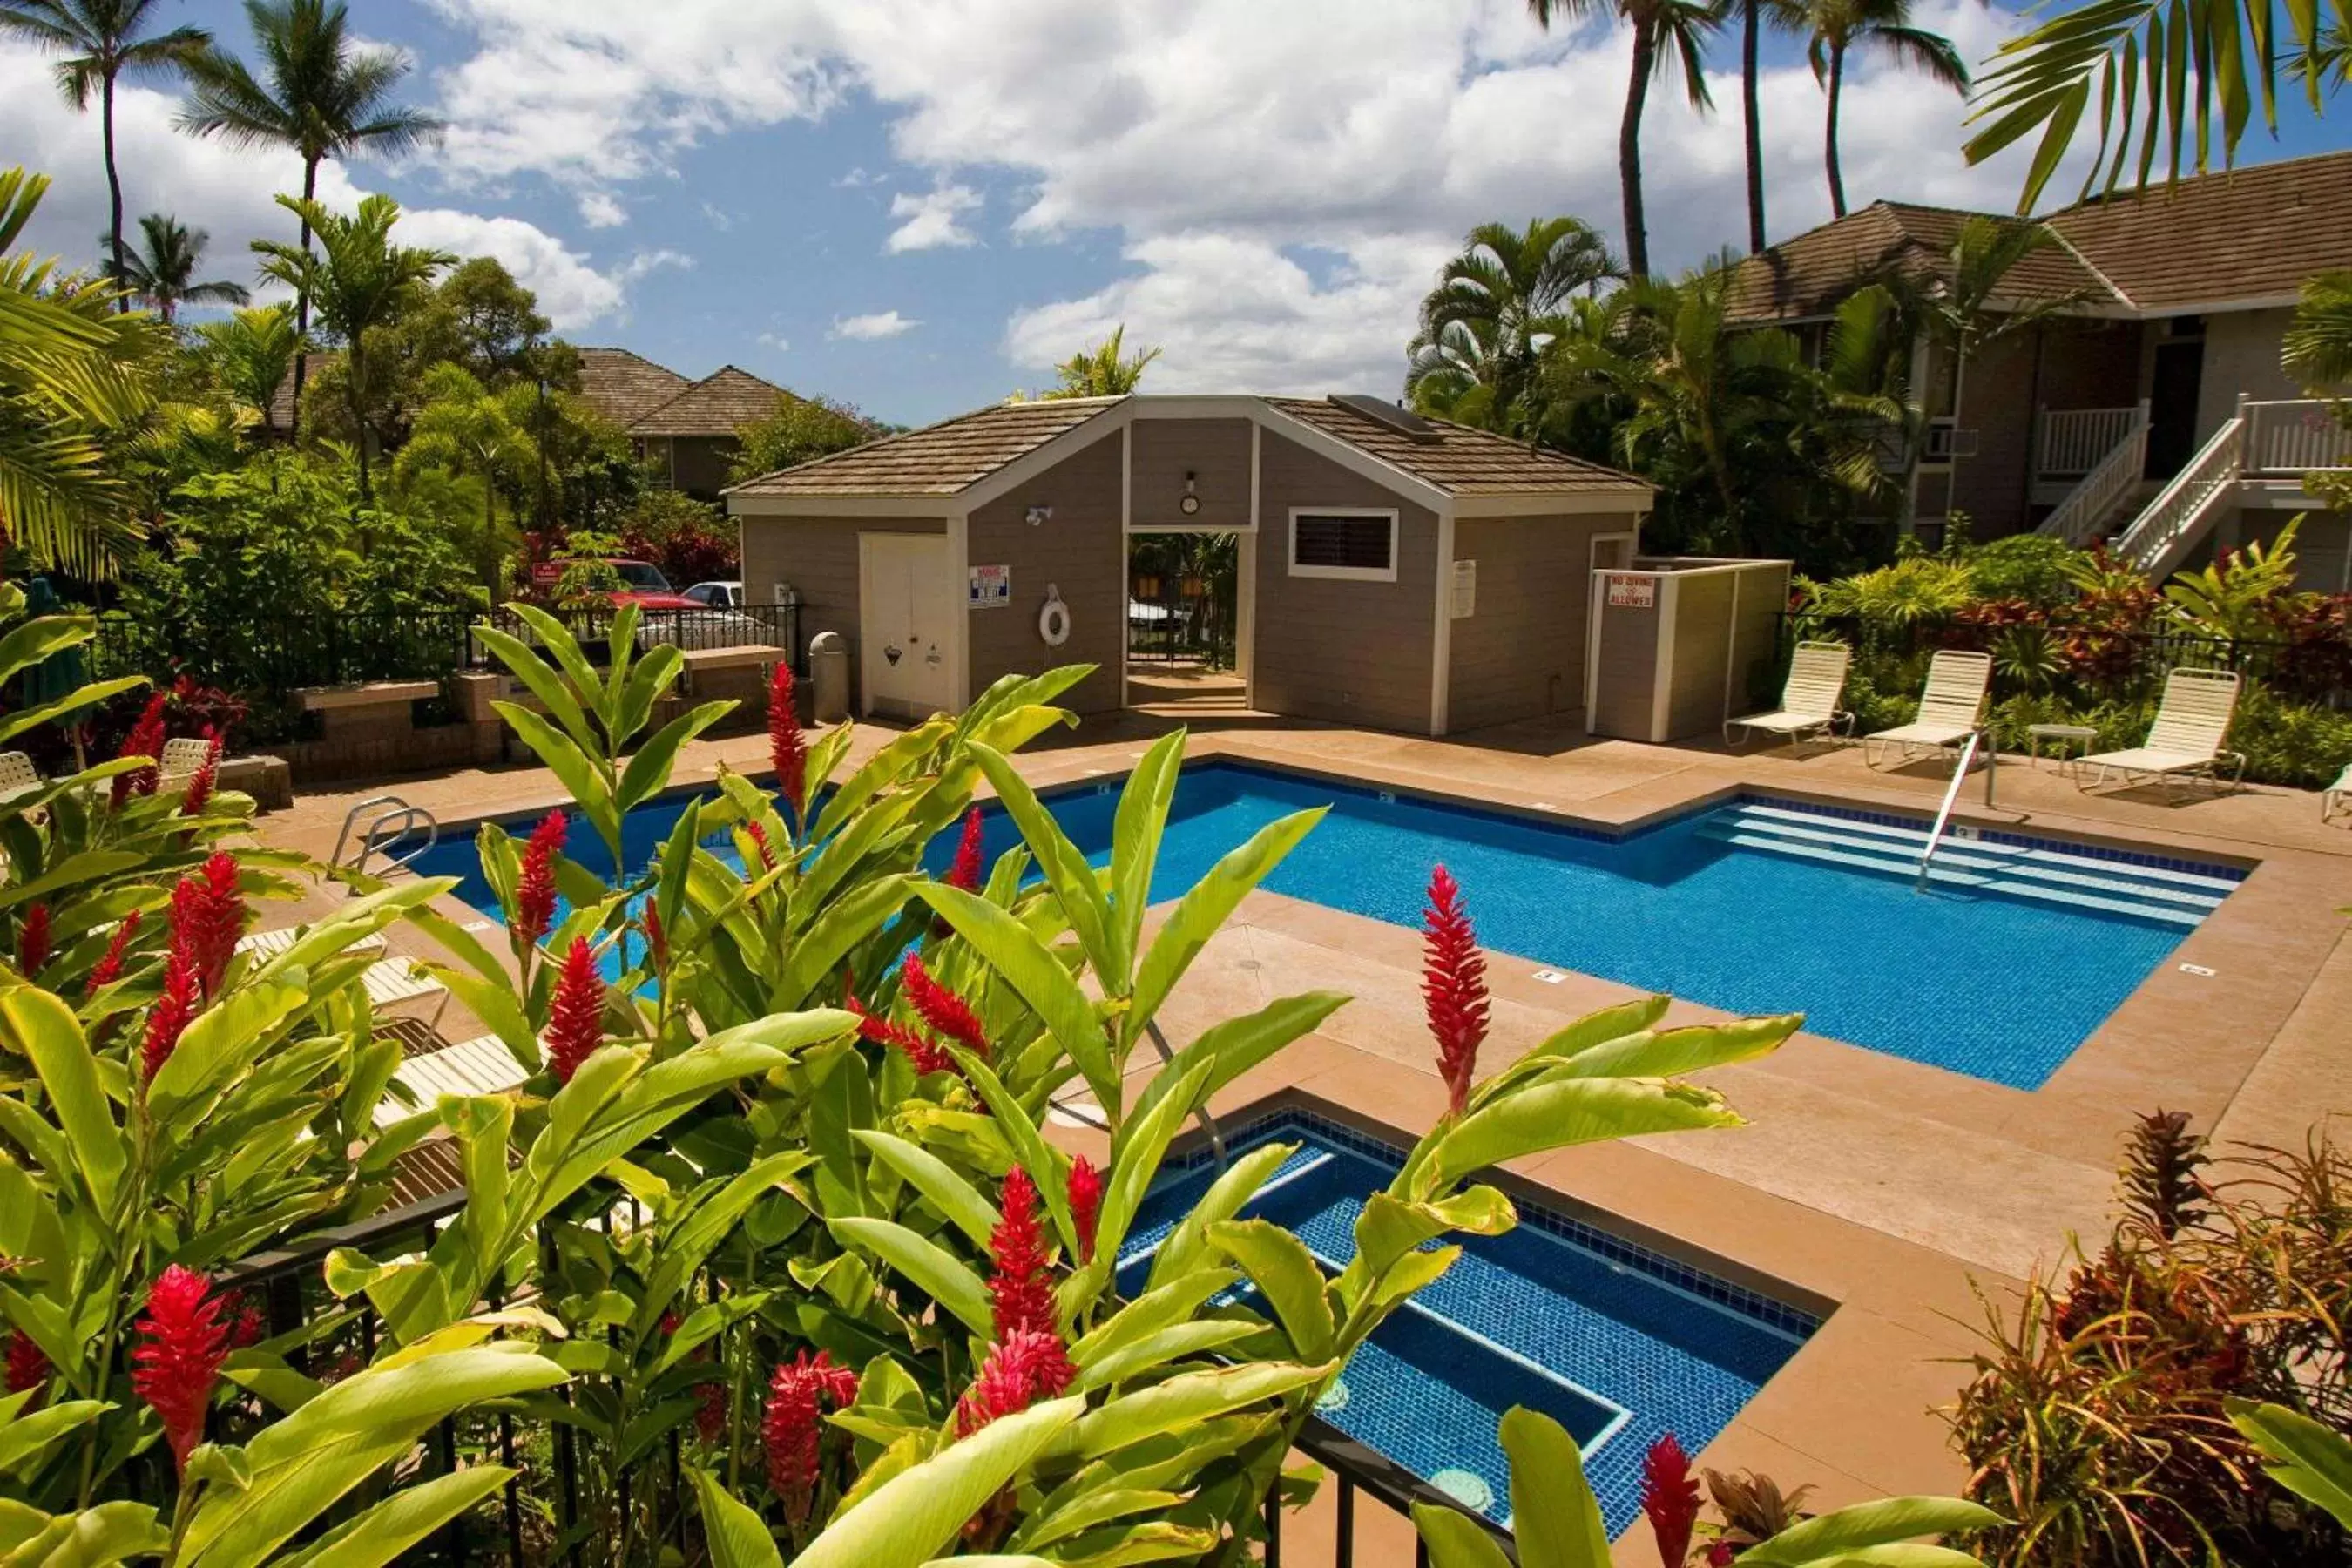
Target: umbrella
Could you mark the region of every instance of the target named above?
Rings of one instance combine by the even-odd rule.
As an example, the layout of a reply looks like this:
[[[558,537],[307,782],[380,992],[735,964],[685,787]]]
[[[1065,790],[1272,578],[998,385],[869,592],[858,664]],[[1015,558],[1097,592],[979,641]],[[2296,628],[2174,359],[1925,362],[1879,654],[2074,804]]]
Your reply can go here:
[[[89,683],[89,676],[86,645],[77,645],[59,651],[25,673],[24,705],[34,708],[63,698]],[[26,608],[28,618],[65,613],[67,609],[46,575],[33,577],[26,587]],[[81,724],[92,710],[86,707],[61,715],[58,721],[72,739],[77,773],[87,768]]]

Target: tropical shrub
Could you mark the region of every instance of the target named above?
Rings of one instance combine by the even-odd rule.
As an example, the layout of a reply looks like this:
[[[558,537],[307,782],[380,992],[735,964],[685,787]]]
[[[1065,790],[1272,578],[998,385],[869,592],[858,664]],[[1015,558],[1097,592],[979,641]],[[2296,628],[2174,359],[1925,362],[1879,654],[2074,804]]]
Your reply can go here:
[[[2101,1248],[2054,1275],[2032,1279],[2014,1315],[1991,1308],[1974,1376],[1951,1419],[1956,1441],[1973,1468],[1969,1495],[2013,1521],[1974,1537],[1988,1561],[2000,1564],[2312,1564],[2352,1561],[2345,1530],[2324,1510],[2261,1483],[2263,1453],[2236,1419],[2251,1403],[2273,1405],[2340,1436],[2352,1433],[2352,1380],[2340,1326],[2352,1304],[2352,1217],[2346,1157],[2322,1137],[2300,1152],[2263,1151],[2210,1161],[2180,1116],[2144,1118],[2123,1170],[2120,1223]]]

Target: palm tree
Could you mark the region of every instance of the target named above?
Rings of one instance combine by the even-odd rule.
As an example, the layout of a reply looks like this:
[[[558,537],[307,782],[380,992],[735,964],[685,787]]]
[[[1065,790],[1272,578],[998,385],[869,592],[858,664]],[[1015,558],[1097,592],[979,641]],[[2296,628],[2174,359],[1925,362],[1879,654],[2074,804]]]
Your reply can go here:
[[[2301,300],[2283,341],[2283,366],[2315,392],[2352,380],[2352,269],[2336,269],[2315,275],[2304,282]]]
[[[1437,285],[1423,302],[1419,334],[1409,348],[1408,390],[1419,399],[1423,385],[1459,410],[1453,416],[1518,434],[1536,422],[1537,363],[1544,340],[1558,333],[1555,318],[1580,291],[1622,274],[1600,233],[1573,216],[1532,220],[1522,232],[1499,223],[1482,224],[1466,237],[1464,251],[1442,268]],[[1463,376],[1485,390],[1474,397]]]
[[[121,480],[109,464],[110,442],[144,418],[154,405],[157,369],[167,336],[151,319],[117,313],[118,291],[107,283],[58,276],[53,265],[9,252],[32,217],[48,182],[17,169],[0,170],[0,536],[29,552],[38,563],[89,577],[102,574],[137,537]]]
[[[1627,265],[1633,278],[1649,275],[1640,153],[1640,126],[1652,80],[1664,79],[1679,64],[1690,106],[1703,113],[1713,108],[1703,70],[1706,37],[1721,25],[1722,14],[1712,1],[1701,5],[1693,0],[1529,0],[1529,9],[1540,26],[1549,28],[1555,17],[1579,23],[1602,16],[1621,16],[1633,29],[1631,75],[1619,134],[1619,163]]]
[[[488,392],[464,366],[444,362],[425,373],[420,392],[424,399],[395,466],[404,479],[422,470],[436,469],[478,479],[482,489],[483,517],[473,552],[490,605],[498,604],[501,586],[499,569],[508,542],[500,531],[497,504],[499,484],[518,479],[518,469],[531,454],[531,440],[510,394],[532,390],[520,387]]]
[[[439,134],[443,122],[392,100],[392,93],[410,67],[395,48],[359,47],[349,37],[347,6],[338,0],[245,0],[245,10],[264,65],[258,78],[242,62],[218,50],[205,50],[188,68],[194,85],[177,123],[198,135],[218,135],[239,147],[284,147],[297,152],[304,162],[303,203],[314,200],[318,170],[325,161],[367,151],[396,156]],[[297,291],[297,331],[308,333],[311,301],[309,294]],[[310,252],[312,225],[304,217],[299,247]],[[297,424],[304,363],[296,360]]]
[[[117,80],[124,76],[153,75],[184,68],[211,43],[209,32],[184,26],[148,37],[141,35],[159,0],[0,0],[0,35],[13,35],[68,57],[57,66],[58,81],[66,100],[78,110],[86,110],[94,89],[100,100],[104,155],[110,205],[108,253],[111,273],[120,277],[124,265],[123,200],[115,152],[114,107]]]
[[[169,215],[150,213],[140,219],[143,243],[141,248],[123,255],[115,276],[121,285],[152,308],[166,325],[173,323],[181,302],[245,305],[250,298],[247,289],[230,280],[193,281],[209,240],[206,230],[191,230]]]
[[[1759,88],[1759,37],[1765,0],[1739,0],[1742,21],[1742,93],[1743,132],[1750,255],[1760,253],[1768,246],[1761,145]]]
[[[1843,217],[1847,210],[1840,164],[1839,131],[1842,91],[1847,55],[1857,48],[1872,48],[1901,66],[1913,68],[1964,95],[1970,86],[1969,69],[1948,37],[1910,26],[1913,0],[1769,0],[1790,30],[1809,37],[1808,58],[1817,79],[1826,89],[1825,163],[1834,216]]]
[[[263,258],[262,275],[283,283],[316,305],[322,326],[344,344],[345,394],[356,437],[360,500],[365,505],[372,499],[370,458],[372,441],[367,412],[373,387],[370,334],[388,322],[436,272],[458,260],[447,253],[391,244],[390,232],[400,213],[397,202],[380,194],[364,198],[352,216],[336,214],[314,200],[280,195],[276,200],[301,219],[306,238],[302,247],[257,239],[252,247]],[[313,234],[319,242],[316,255],[307,242]],[[299,396],[300,358],[296,358]]]
[[[238,311],[228,320],[204,323],[195,328],[201,354],[224,389],[238,404],[254,411],[266,426],[277,392],[290,375],[300,342],[290,304],[280,303]]]
[[[1131,356],[1122,356],[1124,323],[1100,344],[1083,350],[1057,366],[1060,386],[1040,395],[1045,399],[1129,395],[1136,390],[1144,370],[1162,353],[1157,345]]]

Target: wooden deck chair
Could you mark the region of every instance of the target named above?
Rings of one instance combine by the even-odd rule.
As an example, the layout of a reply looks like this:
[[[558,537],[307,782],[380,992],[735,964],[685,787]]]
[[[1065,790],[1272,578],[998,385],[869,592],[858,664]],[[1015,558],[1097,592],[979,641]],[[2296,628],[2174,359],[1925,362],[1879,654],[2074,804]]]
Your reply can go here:
[[[1993,662],[1989,654],[1946,649],[1933,655],[1916,718],[1913,722],[1873,733],[1863,738],[1865,764],[1879,766],[1891,748],[1906,761],[1914,749],[1943,750],[1959,746],[1979,728],[1989,691]]]
[[[1760,731],[1794,740],[1832,731],[1843,715],[1839,707],[1850,666],[1851,649],[1842,643],[1808,641],[1797,644],[1779,709],[1727,721],[1723,729],[1727,743],[1736,743],[1735,729],[1749,733]]]
[[[436,1104],[443,1095],[471,1096],[502,1093],[520,1086],[528,1075],[498,1037],[486,1036],[404,1061],[394,1076],[394,1081],[408,1090],[415,1103],[409,1104],[388,1093],[378,1104],[373,1119],[379,1127],[391,1125]]]
[[[2146,742],[2140,747],[2085,756],[2077,767],[2097,771],[2083,787],[2089,789],[2104,784],[2110,771],[2124,774],[2127,786],[2153,779],[2159,781],[2170,799],[2176,780],[2197,777],[2218,781],[2224,759],[2231,763],[2231,783],[2241,783],[2246,759],[2240,753],[2223,749],[2242,686],[2241,678],[2233,671],[2180,668],[2168,674],[2158,711]]]

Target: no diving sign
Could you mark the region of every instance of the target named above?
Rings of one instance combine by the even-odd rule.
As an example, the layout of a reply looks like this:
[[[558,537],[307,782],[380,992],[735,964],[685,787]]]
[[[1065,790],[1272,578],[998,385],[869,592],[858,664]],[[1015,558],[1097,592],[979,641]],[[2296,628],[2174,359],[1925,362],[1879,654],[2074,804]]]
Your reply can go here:
[[[1609,574],[1606,582],[1606,604],[1608,607],[1641,610],[1654,609],[1656,599],[1656,580],[1654,575],[1643,574]]]

